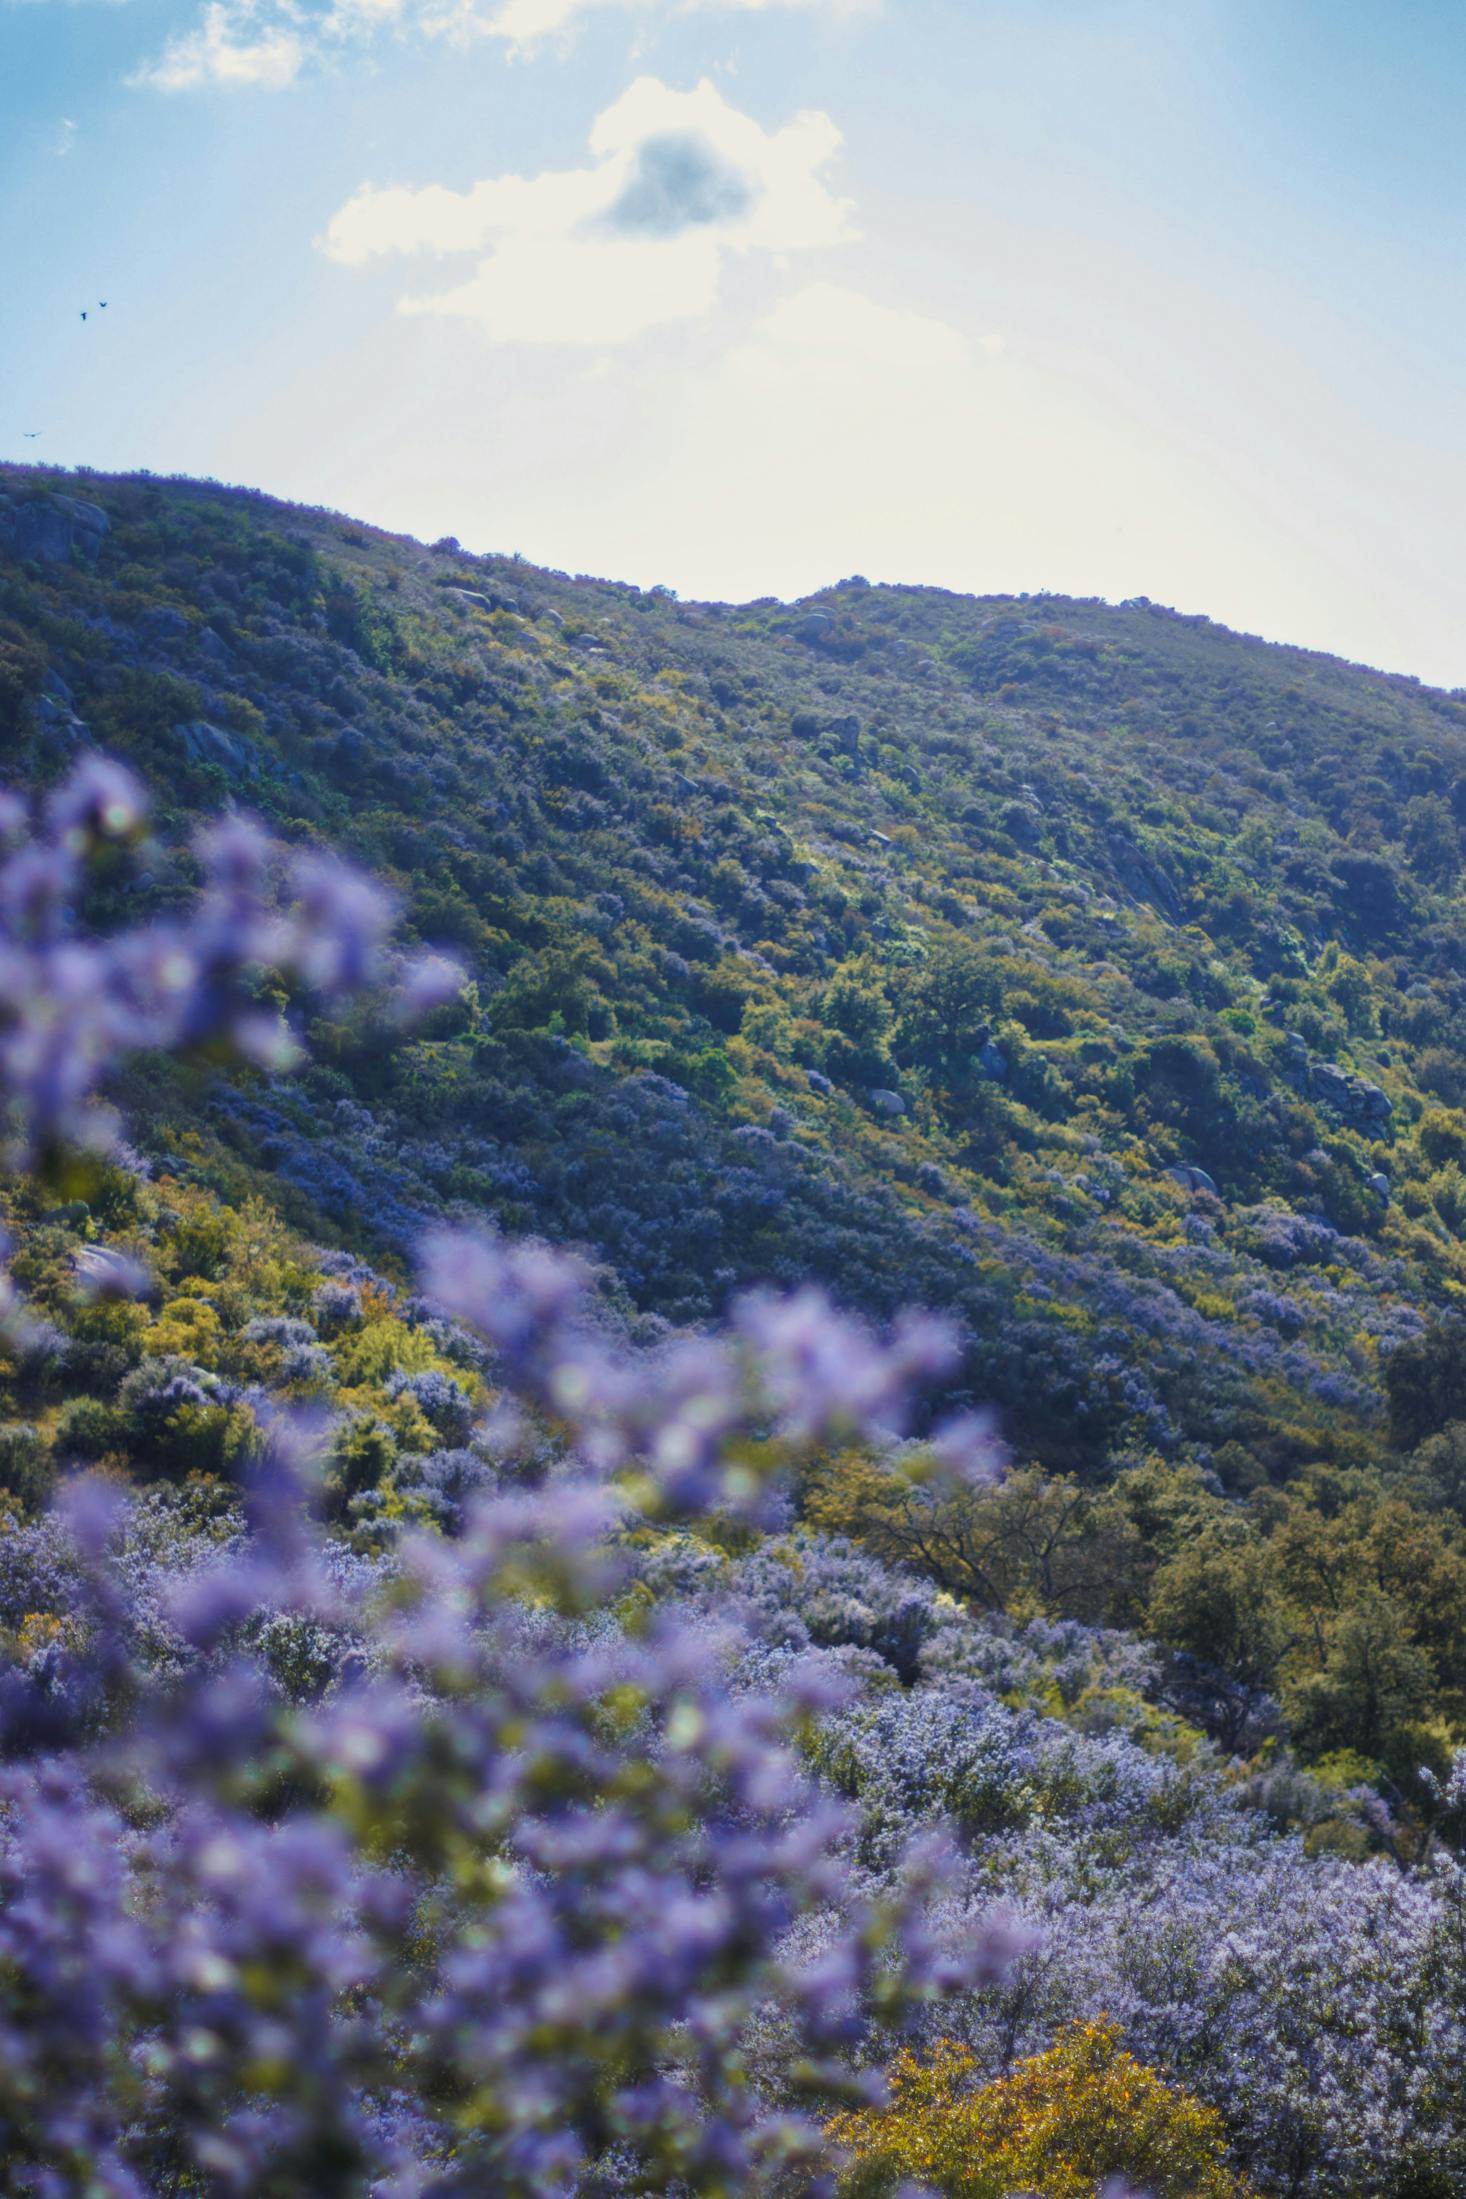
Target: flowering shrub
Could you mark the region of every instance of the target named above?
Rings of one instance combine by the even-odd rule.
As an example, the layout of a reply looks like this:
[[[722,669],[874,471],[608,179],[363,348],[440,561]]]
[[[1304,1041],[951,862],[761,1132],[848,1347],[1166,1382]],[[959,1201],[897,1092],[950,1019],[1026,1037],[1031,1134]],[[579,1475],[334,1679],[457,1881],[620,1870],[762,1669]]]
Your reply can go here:
[[[337,1001],[390,974],[384,949],[392,905],[370,882],[329,857],[304,851],[289,860],[281,892],[274,889],[273,852],[264,833],[240,817],[229,817],[198,836],[195,851],[205,888],[184,922],[168,918],[98,939],[80,932],[75,915],[90,872],[142,842],[148,806],[144,790],[127,770],[104,757],[89,757],[52,794],[36,827],[24,801],[0,790],[0,1092],[22,1156],[59,1138],[92,1146],[107,1137],[108,1119],[97,1105],[99,1090],[126,1057],[148,1049],[199,1047],[222,1039],[259,1064],[282,1066],[299,1052],[283,1016],[261,999],[255,981],[261,972],[276,971],[318,1002]],[[457,976],[439,958],[425,958],[398,973],[402,1010],[417,1013],[451,990]]]
[[[612,1619],[627,1567],[615,1544],[637,1512],[747,1506],[759,1492],[735,1440],[754,1405],[793,1443],[849,1421],[852,1389],[881,1418],[897,1410],[913,1373],[909,1341],[882,1350],[811,1307],[749,1309],[757,1349],[698,1347],[697,1366],[611,1362],[582,1330],[574,1272],[547,1257],[446,1240],[433,1248],[432,1277],[499,1347],[506,1377],[528,1398],[558,1396],[600,1468],[474,1503],[458,1540],[404,1539],[390,1575],[334,1569],[305,1523],[301,1463],[287,1428],[277,1428],[250,1482],[248,1533],[170,1583],[161,1616],[179,1655],[150,1658],[113,1553],[126,1506],[101,1484],[73,1483],[64,1517],[80,1643],[46,1643],[11,1673],[0,1708],[6,1826],[0,1889],[0,2137],[17,2191],[164,2190],[171,2175],[248,2193],[351,2193],[372,2185],[542,2193],[615,2168],[706,2191],[747,2190],[819,2157],[819,2129],[798,2107],[849,2089],[851,2060],[872,2024],[1002,1965],[1001,1943],[974,1929],[960,1950],[938,1946],[923,1919],[949,1868],[930,1840],[907,1847],[878,1886],[850,1872],[850,1814],[809,1782],[793,1746],[802,1721],[839,1700],[835,1674],[790,1666],[776,1695],[728,1691],[729,1631]],[[748,2085],[751,2031],[772,2005],[783,2011],[791,2047],[776,2100]],[[835,1926],[812,1960],[780,1951],[793,1925],[818,1914]]]
[[[538,2193],[624,2181],[743,2192],[815,2166],[823,2141],[805,2106],[847,2092],[869,2027],[1003,1965],[1003,1943],[973,1930],[960,1951],[937,1946],[924,1919],[950,1872],[939,1842],[912,1843],[878,1885],[850,1869],[851,1814],[814,1786],[796,1751],[801,1727],[840,1699],[837,1674],[791,1666],[775,1694],[728,1687],[737,1630],[617,1618],[636,1522],[764,1513],[790,1458],[816,1442],[901,1431],[915,1387],[951,1361],[946,1331],[913,1319],[884,1346],[813,1298],[746,1301],[728,1335],[630,1358],[595,1331],[575,1264],[540,1249],[441,1233],[424,1254],[428,1298],[491,1346],[502,1391],[561,1427],[558,1472],[491,1495],[448,1470],[457,1539],[404,1535],[390,1567],[342,1564],[309,1525],[306,1438],[179,1358],[143,1361],[121,1386],[118,1413],[146,1463],[180,1473],[213,1455],[238,1417],[250,1428],[247,1519],[217,1555],[207,1541],[136,1595],[128,1501],[106,1482],[72,1481],[57,1517],[34,1530],[12,1616],[17,1651],[0,1688],[0,2144],[10,2190],[56,2196],[202,2190],[306,2199],[373,2190]],[[15,1001],[7,1086],[30,1142],[90,1130],[87,1101],[121,1047],[241,1027],[232,988],[265,951],[253,898],[261,849],[230,839],[231,907],[204,914],[175,960],[158,940],[63,948],[59,907],[44,906],[11,962],[34,990]],[[315,868],[297,879],[307,918],[267,946],[327,994],[370,976],[379,919],[363,888]],[[12,857],[9,893],[139,822],[129,783],[90,766],[53,809],[54,839]],[[59,954],[85,981],[90,1018],[48,1024],[59,1079],[26,1078],[42,978]],[[387,1391],[447,1434],[469,1433],[469,1393],[429,1364],[394,1374]],[[243,1345],[278,1353],[287,1380],[313,1346],[297,1322],[278,1316],[246,1327]],[[749,2046],[774,2009],[790,2046],[776,2091],[750,2083]],[[983,1439],[959,1423],[933,1447],[944,1472],[982,1463]],[[415,1342],[384,1313],[375,1327],[383,1369]],[[790,1941],[795,1925],[818,1916],[834,1925],[811,1960]],[[128,984],[137,965],[166,965],[167,1000]],[[55,1569],[53,1624],[35,1606],[42,1551]]]

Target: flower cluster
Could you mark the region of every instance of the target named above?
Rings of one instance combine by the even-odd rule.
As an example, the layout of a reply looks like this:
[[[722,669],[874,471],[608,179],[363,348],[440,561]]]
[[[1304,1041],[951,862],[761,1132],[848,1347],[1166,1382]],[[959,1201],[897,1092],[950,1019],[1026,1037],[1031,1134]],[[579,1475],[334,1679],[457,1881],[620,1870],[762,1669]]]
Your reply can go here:
[[[206,1545],[162,1593],[169,1655],[141,1637],[119,1557],[130,1532],[114,1490],[74,1481],[58,1528],[72,1571],[72,1641],[52,1639],[13,1671],[0,1711],[5,1827],[0,1873],[0,2132],[14,2190],[156,2192],[180,2175],[212,2191],[280,2194],[597,2188],[616,2175],[722,2193],[815,2168],[823,2143],[815,2108],[850,2094],[871,2026],[1005,1966],[1008,1944],[996,1926],[938,1941],[925,1921],[951,1865],[929,1834],[903,1846],[876,1880],[854,1867],[854,1816],[801,1766],[798,1733],[845,1698],[837,1668],[793,1659],[770,1690],[729,1684],[741,1648],[730,1622],[626,1610],[641,1461],[710,1399],[724,1451],[743,1430],[714,1371],[701,1390],[653,1356],[621,1360],[615,1397],[602,1381],[591,1425],[597,1464],[472,1501],[457,1539],[404,1537],[389,1569],[340,1567],[307,1522],[308,1455],[300,1431],[283,1421],[261,1442],[242,1532],[217,1553]],[[500,1344],[502,1373],[524,1396],[578,1394],[574,1271],[550,1256],[438,1241],[430,1280]],[[908,1338],[863,1341],[864,1380],[884,1415],[903,1404],[914,1356]],[[777,2092],[749,2082],[751,2042],[776,2010],[789,2046]],[[797,1332],[822,1361],[852,1345],[837,1322],[823,1335],[805,1306]],[[304,1684],[281,1685],[283,1626]],[[817,1947],[803,1948],[796,1928],[818,1920]]]
[[[722,2192],[815,2167],[824,2141],[805,2105],[846,2095],[869,2027],[1002,1961],[978,1931],[958,1957],[935,1944],[922,1921],[948,1870],[939,1842],[913,1843],[877,1887],[852,1872],[853,1817],[801,1768],[798,1733],[843,1697],[833,1670],[791,1667],[771,1693],[729,1687],[738,1641],[728,1626],[618,1619],[636,1519],[758,1507],[793,1448],[829,1431],[870,1435],[903,1425],[913,1390],[951,1357],[946,1333],[910,1322],[885,1347],[814,1299],[749,1303],[731,1338],[628,1357],[596,1331],[575,1263],[540,1248],[440,1233],[423,1258],[427,1299],[480,1336],[501,1382],[500,1450],[511,1411],[552,1416],[564,1436],[550,1482],[449,1474],[457,1537],[403,1536],[390,1569],[341,1565],[310,1523],[311,1448],[302,1424],[262,1413],[239,1527],[135,1593],[136,1535],[115,1487],[73,1480],[55,1517],[11,1538],[15,1656],[0,1696],[0,2132],[10,2189],[48,2195],[204,2190],[275,2195],[493,2188],[537,2194],[627,2177]],[[277,907],[264,836],[230,819],[199,840],[205,893],[188,920],[84,939],[75,917],[90,875],[143,832],[144,801],[125,772],[94,759],[53,796],[38,834],[15,802],[0,821],[14,848],[0,874],[6,1017],[0,1076],[23,1152],[97,1138],[97,1091],[128,1051],[219,1041],[276,1066],[289,1051],[284,1021],[259,1014],[252,979],[266,969],[329,1001],[381,979],[390,908],[366,882],[315,855],[294,860]],[[124,1383],[124,1423],[188,1443],[209,1414],[243,1410],[241,1394],[185,1360],[160,1358]],[[473,1434],[471,1391],[431,1367],[394,1376],[387,1392],[451,1442]],[[276,1315],[247,1325],[240,1346],[308,1384],[326,1358],[308,1323]],[[126,1299],[150,1288],[141,1264],[103,1250],[77,1271],[84,1300]],[[749,2040],[775,2008],[792,2048],[777,2095],[749,2081]],[[359,1302],[344,1279],[320,1312],[350,1325]],[[824,1919],[816,1958],[790,1951],[796,1925]],[[958,1467],[975,1446],[959,1428],[933,1452]]]
[[[321,1004],[340,999],[394,975],[402,1015],[419,1014],[453,989],[458,975],[436,955],[393,969],[386,952],[392,904],[373,884],[332,857],[306,850],[289,858],[281,881],[275,852],[264,832],[241,816],[229,816],[198,836],[195,849],[204,889],[185,917],[163,917],[98,938],[83,930],[79,913],[90,880],[114,873],[143,842],[149,809],[143,788],[121,764],[93,755],[79,763],[35,818],[19,796],[0,789],[0,1091],[22,1157],[62,1140],[84,1145],[108,1142],[111,1120],[96,1102],[111,1073],[132,1053],[224,1043],[268,1068],[289,1065],[299,1050],[281,1011],[261,1002],[260,976],[272,971]]]
[[[744,2189],[819,2158],[820,2130],[798,2104],[840,2095],[864,2027],[979,1967],[936,1950],[921,1922],[945,1866],[930,1842],[914,1847],[881,1891],[851,1878],[849,1812],[813,1787],[793,1745],[802,1723],[839,1699],[831,1673],[789,1672],[776,1696],[729,1692],[727,1630],[618,1624],[619,1539],[648,1502],[688,1514],[754,1494],[769,1473],[727,1468],[757,1397],[786,1437],[899,1421],[911,1387],[947,1347],[914,1328],[882,1352],[818,1303],[752,1309],[730,1348],[689,1344],[633,1364],[594,1335],[574,1265],[540,1250],[442,1236],[427,1249],[425,1288],[493,1348],[505,1390],[567,1425],[570,1452],[553,1486],[461,1495],[457,1540],[403,1539],[390,1580],[336,1563],[310,1526],[303,1431],[284,1420],[260,1429],[243,1530],[139,1599],[130,1594],[125,1504],[105,1483],[72,1482],[59,1517],[16,1540],[18,1605],[32,1603],[51,1552],[55,1617],[13,1612],[18,1653],[0,1691],[0,2142],[14,2191],[133,2194],[176,2187],[276,2195],[493,2188],[536,2194],[622,2173],[708,2190]],[[125,771],[94,758],[51,799],[38,830],[12,797],[0,815],[0,976],[6,1007],[0,1082],[22,1153],[99,1139],[98,1090],[128,1052],[219,1041],[274,1067],[292,1050],[284,1020],[257,1007],[254,978],[269,969],[318,999],[340,998],[382,978],[390,907],[363,879],[314,854],[294,859],[277,905],[268,842],[237,818],[200,837],[204,895],[190,915],[92,939],[78,929],[88,880],[142,836],[146,805]],[[170,1431],[234,1399],[184,1360],[125,1404]],[[432,1370],[400,1377],[391,1391],[451,1440],[471,1433],[470,1393]],[[748,2083],[746,2039],[772,2004],[798,2046],[778,2100]],[[252,1324],[241,1343],[307,1380],[321,1355],[306,1324],[278,1316]],[[105,1254],[86,1263],[83,1295],[123,1299],[149,1287],[137,1264]],[[817,1913],[840,1921],[813,1964],[784,1954],[792,1926]],[[417,1005],[447,981],[441,966],[418,967],[401,989]],[[322,1313],[351,1321],[355,1294],[344,1282]]]

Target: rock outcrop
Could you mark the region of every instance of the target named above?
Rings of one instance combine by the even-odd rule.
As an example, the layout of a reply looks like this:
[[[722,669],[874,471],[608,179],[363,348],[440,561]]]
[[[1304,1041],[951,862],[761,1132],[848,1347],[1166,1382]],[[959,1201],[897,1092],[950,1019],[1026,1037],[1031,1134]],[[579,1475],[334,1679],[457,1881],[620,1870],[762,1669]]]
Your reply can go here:
[[[72,691],[60,674],[53,669],[48,673],[44,687],[34,702],[35,717],[48,743],[64,752],[74,751],[89,738],[89,729],[75,710]]]
[[[215,765],[230,780],[252,779],[258,776],[260,768],[259,758],[249,743],[239,736],[203,719],[180,724],[175,730],[191,763]]]
[[[110,523],[100,507],[67,497],[53,494],[19,501],[0,490],[0,553],[21,560],[33,560],[43,563],[63,563],[76,559],[94,563]]]

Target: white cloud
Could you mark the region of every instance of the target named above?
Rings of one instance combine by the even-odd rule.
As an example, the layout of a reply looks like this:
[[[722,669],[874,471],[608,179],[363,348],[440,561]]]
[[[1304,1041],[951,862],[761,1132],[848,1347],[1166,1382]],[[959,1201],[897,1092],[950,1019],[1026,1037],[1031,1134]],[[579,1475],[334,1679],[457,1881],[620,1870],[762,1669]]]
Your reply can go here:
[[[158,59],[135,73],[132,83],[174,93],[209,86],[236,89],[279,89],[294,82],[307,56],[305,40],[277,10],[264,14],[252,0],[209,0],[198,26],[169,40]]]
[[[77,128],[76,122],[70,118],[64,118],[59,122],[53,146],[54,155],[59,158],[68,156],[74,145]]]
[[[501,0],[482,21],[482,29],[523,49],[572,28],[585,14],[614,7],[647,10],[665,0]],[[778,8],[849,18],[878,11],[882,0],[674,0],[669,12],[685,13],[714,8],[737,13],[763,13]]]
[[[703,317],[716,304],[720,261],[716,246],[703,239],[686,239],[671,247],[631,243],[593,246],[565,239],[538,245],[517,241],[505,245],[466,282],[449,291],[405,298],[400,309],[409,313],[475,320],[499,342],[600,346],[622,344],[661,324]]]
[[[657,325],[704,316],[715,302],[728,255],[787,254],[841,243],[853,234],[850,203],[831,193],[823,174],[843,141],[828,115],[808,110],[773,133],[730,105],[708,80],[686,93],[643,77],[596,119],[589,136],[590,163],[577,169],[487,179],[466,190],[362,187],[334,216],[323,241],[329,256],[352,267],[391,253],[450,255],[489,250],[465,282],[402,300],[404,312],[471,319],[499,342],[599,345],[622,343]]]
[[[489,38],[502,41],[517,52],[527,53],[556,35],[572,31],[587,13],[614,8],[642,15],[720,11],[739,14],[786,10],[846,19],[877,12],[884,0],[208,0],[195,26],[170,38],[157,60],[137,70],[131,82],[173,92],[200,88],[279,89],[293,83],[309,62],[387,31],[467,45]]]

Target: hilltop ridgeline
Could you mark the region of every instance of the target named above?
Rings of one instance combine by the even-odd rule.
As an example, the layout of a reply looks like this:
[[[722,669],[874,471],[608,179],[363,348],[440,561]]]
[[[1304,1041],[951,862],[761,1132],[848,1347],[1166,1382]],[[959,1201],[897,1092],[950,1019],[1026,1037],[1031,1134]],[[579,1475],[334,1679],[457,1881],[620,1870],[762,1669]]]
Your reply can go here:
[[[877,1314],[913,1299],[957,1312],[972,1338],[964,1386],[1002,1409],[1020,1454],[1091,1475],[1132,1454],[1190,1459],[1243,1491],[1312,1458],[1369,1456],[1381,1440],[1382,1360],[1466,1285],[1466,972],[1457,901],[1466,800],[1466,701],[1136,603],[982,599],[849,581],[804,604],[705,605],[412,542],[249,494],[185,482],[9,474],[0,490],[0,738],[10,774],[44,782],[89,743],[126,757],[156,789],[165,841],[221,802],[249,806],[286,837],[328,837],[395,884],[413,930],[459,955],[474,983],[422,1042],[392,1055],[348,1035],[300,1084],[242,1081],[187,1095],[199,1167],[252,1172],[298,1221],[382,1253],[432,1213],[469,1211],[592,1249],[643,1330],[703,1318],[746,1282],[812,1279]],[[187,864],[169,855],[155,867],[158,898],[184,892]],[[158,1087],[153,1117],[177,1129],[178,1094]]]

